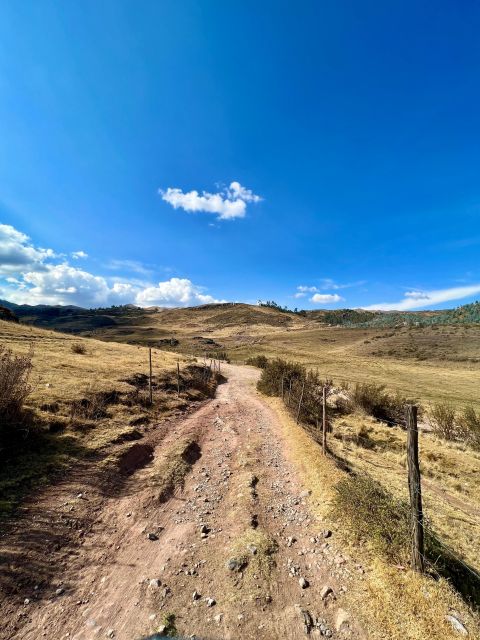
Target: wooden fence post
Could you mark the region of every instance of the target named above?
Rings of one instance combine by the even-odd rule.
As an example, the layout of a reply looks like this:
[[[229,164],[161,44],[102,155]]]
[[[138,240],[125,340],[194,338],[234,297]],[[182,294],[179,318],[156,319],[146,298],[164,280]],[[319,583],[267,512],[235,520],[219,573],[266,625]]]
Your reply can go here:
[[[288,407],[292,406],[291,405],[291,398],[292,382],[292,378],[290,378],[289,383],[289,388],[288,403]]]
[[[152,383],[152,351],[150,347],[149,349],[149,402],[151,406],[153,402]]]
[[[284,399],[284,378],[282,375],[281,382],[281,394],[282,402]]]
[[[326,411],[326,392],[327,390],[324,384],[322,391],[322,450],[324,455],[326,455],[326,447],[327,441],[326,432],[327,428]]]
[[[180,392],[180,370],[179,361],[177,361],[177,396],[179,396]]]
[[[406,405],[407,444],[408,481],[410,498],[412,525],[412,568],[416,571],[424,573],[424,539],[423,516],[421,492],[421,484],[418,449],[417,407],[414,405]]]
[[[296,422],[298,425],[299,419],[301,408],[301,406],[303,398],[305,385],[305,380],[303,380],[302,388],[299,400],[298,408],[297,411]]]

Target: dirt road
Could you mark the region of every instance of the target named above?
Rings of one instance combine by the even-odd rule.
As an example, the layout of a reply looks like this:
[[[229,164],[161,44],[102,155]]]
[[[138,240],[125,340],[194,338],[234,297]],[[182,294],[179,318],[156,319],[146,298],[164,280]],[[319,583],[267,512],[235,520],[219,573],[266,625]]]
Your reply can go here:
[[[254,390],[258,372],[250,367],[227,366],[228,383],[219,386],[216,398],[188,417],[171,423],[160,438],[151,431],[153,457],[139,458],[136,471],[110,496],[100,495],[93,486],[81,486],[81,477],[56,489],[47,489],[48,513],[56,517],[79,510],[90,515],[89,527],[76,533],[75,544],[63,550],[63,556],[55,555],[55,548],[46,546],[46,564],[51,551],[50,580],[24,587],[4,602],[3,613],[9,617],[0,638],[21,640],[56,639],[87,640],[109,637],[121,640],[135,640],[163,629],[196,638],[261,639],[319,637],[359,638],[364,636],[343,609],[343,593],[348,583],[349,563],[335,548],[335,537],[310,516],[307,491],[302,487],[284,449],[278,417]],[[141,442],[148,445],[148,435]]]

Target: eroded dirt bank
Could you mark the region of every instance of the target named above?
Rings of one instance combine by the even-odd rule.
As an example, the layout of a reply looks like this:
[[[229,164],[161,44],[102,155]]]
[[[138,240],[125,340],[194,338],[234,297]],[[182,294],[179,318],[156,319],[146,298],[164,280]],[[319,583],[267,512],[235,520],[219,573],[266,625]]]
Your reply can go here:
[[[90,527],[79,531],[74,548],[69,547],[60,558],[53,553],[48,586],[37,589],[33,582],[2,601],[4,626],[0,638],[31,640],[40,638],[86,640],[109,637],[135,640],[164,628],[192,638],[259,639],[321,637],[357,638],[365,637],[343,608],[343,593],[348,583],[349,564],[335,548],[335,536],[310,517],[307,495],[285,457],[277,417],[256,392],[254,384],[259,373],[251,368],[228,366],[228,382],[219,387],[216,398],[185,419],[171,424],[158,438],[153,433],[147,455],[139,457],[138,468],[110,495],[100,497],[93,487],[81,487],[81,479],[63,485],[61,491],[52,486],[43,498],[61,519],[73,504],[90,514]],[[48,565],[49,545],[44,548]],[[54,515],[50,527],[55,528]]]

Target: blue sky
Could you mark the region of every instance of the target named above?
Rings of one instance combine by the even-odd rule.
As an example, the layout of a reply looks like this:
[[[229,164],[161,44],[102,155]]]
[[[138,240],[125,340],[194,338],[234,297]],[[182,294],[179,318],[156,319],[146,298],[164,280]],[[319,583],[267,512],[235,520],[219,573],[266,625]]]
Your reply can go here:
[[[129,302],[175,306],[217,300],[255,301],[266,298],[298,308],[378,307],[403,309],[452,306],[480,298],[480,38],[480,4],[472,2],[320,2],[187,0],[49,2],[5,0],[0,6],[0,224],[0,297],[34,304],[40,302],[99,306]]]

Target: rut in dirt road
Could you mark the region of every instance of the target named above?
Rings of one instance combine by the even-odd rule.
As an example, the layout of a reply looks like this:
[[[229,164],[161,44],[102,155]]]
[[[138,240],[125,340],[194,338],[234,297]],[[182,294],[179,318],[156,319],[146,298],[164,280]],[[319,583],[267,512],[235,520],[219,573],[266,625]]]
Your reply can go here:
[[[63,569],[60,588],[35,601],[34,593],[23,594],[31,601],[25,605],[19,603],[17,615],[24,616],[18,630],[4,637],[26,640],[49,639],[91,640],[106,637],[133,640],[161,631],[199,638],[260,639],[319,637],[359,638],[363,636],[341,605],[349,574],[349,560],[334,550],[334,536],[311,517],[308,507],[308,492],[301,487],[284,451],[278,418],[254,390],[258,372],[248,367],[227,366],[228,382],[219,387],[216,398],[195,413],[173,426],[153,452],[153,459],[132,474],[120,494],[103,502],[91,531],[81,541],[78,554]]]

